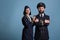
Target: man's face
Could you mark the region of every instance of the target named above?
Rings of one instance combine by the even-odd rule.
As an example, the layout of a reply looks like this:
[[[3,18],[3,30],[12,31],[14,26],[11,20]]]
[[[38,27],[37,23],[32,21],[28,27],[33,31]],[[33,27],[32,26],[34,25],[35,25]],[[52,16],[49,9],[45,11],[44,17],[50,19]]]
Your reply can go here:
[[[39,7],[38,10],[40,13],[43,13],[45,9],[44,7]]]

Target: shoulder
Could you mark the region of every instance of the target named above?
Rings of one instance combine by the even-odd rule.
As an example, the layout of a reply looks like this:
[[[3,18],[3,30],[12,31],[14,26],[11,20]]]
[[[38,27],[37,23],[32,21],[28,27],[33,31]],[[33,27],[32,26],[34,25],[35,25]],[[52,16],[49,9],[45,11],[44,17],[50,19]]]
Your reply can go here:
[[[49,15],[44,15],[47,17],[49,17]]]
[[[23,15],[22,20],[25,20],[26,18],[26,16],[24,16]]]
[[[22,19],[26,18],[25,14],[22,18]]]
[[[50,19],[50,16],[49,15],[45,15],[46,18],[49,19]]]

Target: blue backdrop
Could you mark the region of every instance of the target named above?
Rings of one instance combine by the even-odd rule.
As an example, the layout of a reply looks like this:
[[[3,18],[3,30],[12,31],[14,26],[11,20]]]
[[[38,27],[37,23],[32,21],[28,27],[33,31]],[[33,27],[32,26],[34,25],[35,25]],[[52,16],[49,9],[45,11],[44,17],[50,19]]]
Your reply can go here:
[[[60,22],[60,0],[0,0],[0,40],[21,40],[22,34],[23,25],[22,24],[21,19],[23,15],[24,6],[27,5],[31,8],[32,16],[38,14],[37,7],[36,9],[37,3],[42,2],[44,2],[46,4],[46,8],[45,13],[49,15],[50,17],[50,25],[48,27],[50,39],[48,40],[60,40],[60,24],[59,26]],[[35,30],[35,29],[34,28],[34,30]]]

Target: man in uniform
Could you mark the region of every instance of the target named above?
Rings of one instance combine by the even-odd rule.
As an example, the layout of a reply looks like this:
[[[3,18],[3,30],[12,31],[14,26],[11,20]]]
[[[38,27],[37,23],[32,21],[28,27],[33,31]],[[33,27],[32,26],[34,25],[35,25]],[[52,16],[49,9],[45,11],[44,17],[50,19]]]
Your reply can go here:
[[[39,14],[34,17],[33,18],[35,26],[36,26],[35,31],[35,35],[34,39],[37,40],[49,40],[48,28],[49,22],[50,24],[50,20],[49,16],[44,13],[46,7],[44,3],[42,2],[41,2],[37,4],[37,8],[39,13],[37,13]]]

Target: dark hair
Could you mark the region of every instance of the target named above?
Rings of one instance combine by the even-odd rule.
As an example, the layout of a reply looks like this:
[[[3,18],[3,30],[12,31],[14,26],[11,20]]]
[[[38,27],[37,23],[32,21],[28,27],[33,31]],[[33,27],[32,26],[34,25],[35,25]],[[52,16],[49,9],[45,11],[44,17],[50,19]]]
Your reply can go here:
[[[25,5],[23,14],[26,15],[26,9],[29,8],[30,10],[29,6],[26,6]],[[31,15],[31,10],[30,13],[29,15]]]
[[[46,8],[45,4],[42,2],[41,2],[37,4],[37,8],[42,7]]]

